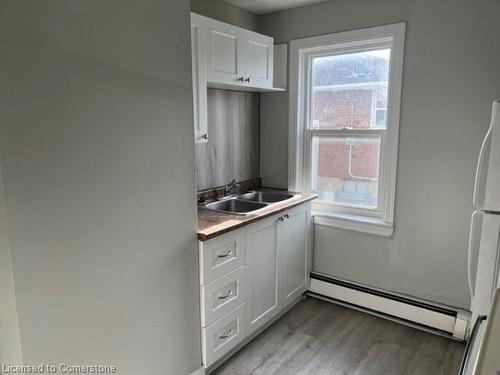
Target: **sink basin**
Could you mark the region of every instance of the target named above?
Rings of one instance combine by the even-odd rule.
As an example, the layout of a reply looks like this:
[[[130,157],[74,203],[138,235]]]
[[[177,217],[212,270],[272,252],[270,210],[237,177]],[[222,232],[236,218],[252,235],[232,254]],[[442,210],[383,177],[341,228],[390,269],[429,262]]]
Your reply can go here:
[[[259,209],[268,206],[264,203],[261,203],[253,201],[234,199],[229,199],[210,203],[204,206],[205,208],[220,212],[236,214],[243,215],[248,214]]]
[[[280,202],[289,199],[293,198],[293,195],[289,194],[270,192],[263,192],[260,191],[256,192],[252,192],[241,195],[236,198],[238,199],[256,202],[273,203]]]

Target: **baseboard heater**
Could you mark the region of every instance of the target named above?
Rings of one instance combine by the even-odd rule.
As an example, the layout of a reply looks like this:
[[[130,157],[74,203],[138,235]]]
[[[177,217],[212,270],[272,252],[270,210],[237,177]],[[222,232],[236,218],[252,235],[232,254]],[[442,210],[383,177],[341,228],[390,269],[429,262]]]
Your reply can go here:
[[[466,313],[410,299],[340,280],[312,272],[311,275],[311,283],[309,292],[343,304],[371,312],[391,318],[408,322],[439,331],[460,340],[464,340],[466,336],[469,319]]]

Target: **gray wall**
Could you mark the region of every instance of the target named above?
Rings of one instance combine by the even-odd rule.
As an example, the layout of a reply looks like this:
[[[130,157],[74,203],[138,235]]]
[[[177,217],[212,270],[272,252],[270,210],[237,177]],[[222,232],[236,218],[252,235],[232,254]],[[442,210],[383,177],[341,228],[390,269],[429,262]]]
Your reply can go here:
[[[293,39],[402,21],[408,21],[401,118],[396,210],[396,227],[394,236],[390,239],[316,225],[314,269],[327,274],[437,302],[467,308],[470,302],[466,279],[466,248],[471,211],[471,199],[475,164],[481,140],[488,126],[492,100],[500,97],[500,48],[498,43],[500,2],[493,0],[470,1],[466,0],[336,0],[267,15],[261,17],[261,32],[275,37],[277,42],[286,42]],[[287,162],[282,144],[288,133],[288,94],[262,95],[261,102],[261,159],[273,161],[261,164],[263,184],[286,186]]]
[[[3,49],[0,64],[0,159],[3,169],[20,333],[25,364],[47,363],[116,364],[119,374],[188,374],[200,366],[199,307],[198,303],[195,187],[189,18],[190,1],[87,0],[83,2],[47,0],[43,1],[1,1],[0,6],[0,43]]]
[[[202,190],[222,186],[234,180],[241,181],[259,177],[259,93],[242,92],[214,89],[208,89],[208,130],[209,138],[207,143],[199,143],[195,145],[197,186],[198,190]]]
[[[11,253],[9,245],[7,221],[3,184],[3,180],[0,174],[0,302],[0,363],[13,364],[22,364],[20,341],[15,296]]]
[[[191,0],[191,11],[220,21],[251,30],[257,30],[259,25],[259,19],[258,15],[236,6],[223,0]]]

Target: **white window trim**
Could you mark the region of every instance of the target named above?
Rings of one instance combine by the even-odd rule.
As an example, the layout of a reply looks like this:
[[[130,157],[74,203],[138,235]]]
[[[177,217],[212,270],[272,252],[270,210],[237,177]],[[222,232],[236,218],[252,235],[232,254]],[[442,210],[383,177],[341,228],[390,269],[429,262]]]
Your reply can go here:
[[[343,210],[337,208],[333,210],[323,203],[313,201],[313,207],[314,223],[331,226],[385,236],[391,236],[394,228],[394,213],[400,113],[405,35],[406,23],[393,24],[290,41],[289,136],[289,147],[288,188],[293,191],[310,191],[309,178],[308,174],[311,169],[306,166],[309,152],[309,143],[306,125],[306,95],[305,88],[307,84],[308,74],[304,74],[308,54],[325,50],[352,51],[358,46],[366,47],[369,43],[375,47],[391,45],[391,58],[389,70],[389,78],[387,112],[387,128],[384,147],[381,153],[385,150],[386,155],[381,154],[380,177],[382,182],[380,211],[369,214],[347,209]],[[370,133],[370,129],[366,129],[366,133]]]

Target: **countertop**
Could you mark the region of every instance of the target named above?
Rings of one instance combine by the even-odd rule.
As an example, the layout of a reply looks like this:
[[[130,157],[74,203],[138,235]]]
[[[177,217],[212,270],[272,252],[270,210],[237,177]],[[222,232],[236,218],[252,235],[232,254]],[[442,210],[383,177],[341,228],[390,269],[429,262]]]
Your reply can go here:
[[[252,214],[244,215],[238,215],[213,211],[202,207],[198,207],[198,240],[205,241],[249,224],[251,223],[289,209],[298,205],[315,199],[318,195],[307,193],[298,193],[279,190],[271,190],[275,192],[294,195],[293,198],[280,202],[271,204],[267,207],[263,208]]]

